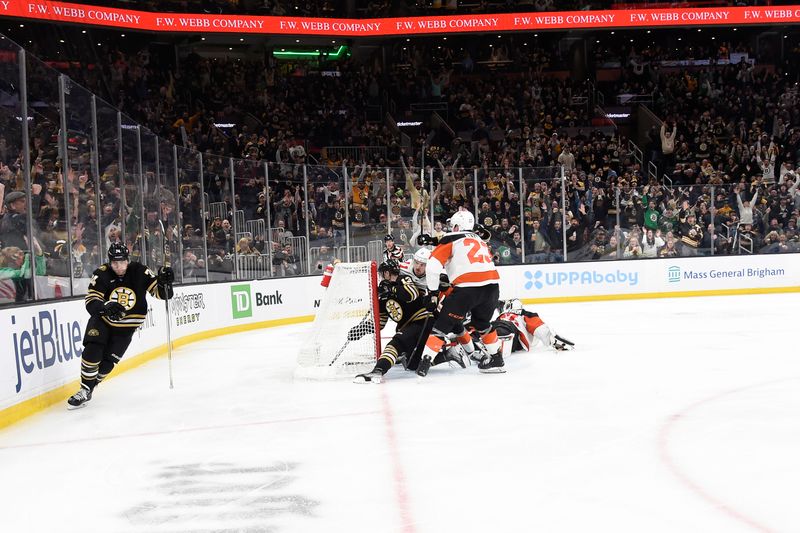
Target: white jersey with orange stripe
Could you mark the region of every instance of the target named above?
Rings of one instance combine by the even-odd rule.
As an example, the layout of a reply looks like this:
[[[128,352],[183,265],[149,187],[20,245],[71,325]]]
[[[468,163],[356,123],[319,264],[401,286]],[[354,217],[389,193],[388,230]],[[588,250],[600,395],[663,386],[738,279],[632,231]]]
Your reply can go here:
[[[427,265],[427,283],[430,290],[437,289],[441,272],[445,271],[452,285],[456,287],[472,287],[483,286],[499,282],[499,276],[486,243],[475,233],[470,231],[449,233],[440,239],[439,243],[433,251]]]

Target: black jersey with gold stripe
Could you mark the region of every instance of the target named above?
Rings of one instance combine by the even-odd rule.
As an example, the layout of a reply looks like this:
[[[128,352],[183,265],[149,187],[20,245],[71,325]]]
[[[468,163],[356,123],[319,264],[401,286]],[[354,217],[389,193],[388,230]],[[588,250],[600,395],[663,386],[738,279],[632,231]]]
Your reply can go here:
[[[380,324],[381,330],[390,319],[397,323],[397,330],[399,331],[412,322],[423,320],[433,315],[425,308],[424,292],[417,287],[411,277],[401,273],[397,281],[392,284],[391,289],[386,297],[380,299]]]
[[[99,316],[106,301],[115,301],[125,308],[125,316],[118,320],[113,320],[106,316],[101,316],[102,320],[108,325],[115,328],[134,329],[143,323],[148,309],[146,297],[147,292],[159,299],[163,296],[158,289],[157,279],[154,273],[145,266],[137,262],[130,262],[124,277],[119,278],[113,271],[109,264],[104,264],[94,271],[85,300],[86,309],[91,315]]]

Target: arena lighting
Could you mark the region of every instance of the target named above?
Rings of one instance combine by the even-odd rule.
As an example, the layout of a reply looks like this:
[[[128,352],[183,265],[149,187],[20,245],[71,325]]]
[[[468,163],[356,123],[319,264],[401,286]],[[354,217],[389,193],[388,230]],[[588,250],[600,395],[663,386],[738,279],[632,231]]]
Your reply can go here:
[[[281,51],[273,51],[273,56],[284,58],[301,58],[305,57],[307,58],[318,57],[321,55],[325,56],[329,59],[337,60],[343,55],[347,55],[349,51],[348,47],[341,44],[335,52],[330,52],[322,51],[324,52],[314,51],[316,52],[301,50],[291,50],[281,49]]]
[[[62,22],[143,31],[171,32],[244,33],[356,37],[464,33],[476,33],[543,30],[559,30],[674,27],[725,26],[791,24],[800,24],[800,4],[777,6],[717,7],[702,8],[688,7],[583,11],[568,11],[488,14],[366,19],[344,19],[277,16],[188,14],[141,11],[47,0],[1,0],[0,5],[0,16],[40,21]]]

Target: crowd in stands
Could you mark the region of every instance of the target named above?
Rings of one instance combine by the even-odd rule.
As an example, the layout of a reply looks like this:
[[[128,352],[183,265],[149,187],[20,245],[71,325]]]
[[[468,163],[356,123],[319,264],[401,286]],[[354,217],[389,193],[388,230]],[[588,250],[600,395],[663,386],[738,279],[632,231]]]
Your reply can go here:
[[[389,233],[408,253],[414,250],[419,233],[442,233],[446,221],[457,209],[470,209],[491,232],[490,244],[499,264],[565,260],[590,260],[800,251],[797,222],[800,199],[796,166],[800,157],[800,108],[796,83],[780,66],[743,63],[660,69],[655,62],[674,56],[664,48],[617,50],[624,72],[608,94],[650,94],[650,108],[664,123],[648,132],[639,158],[620,129],[592,127],[593,110],[586,104],[592,86],[547,75],[558,56],[511,38],[500,43],[487,59],[513,61],[513,73],[468,68],[470,57],[454,46],[430,58],[412,45],[398,42],[387,70],[348,60],[337,65],[338,76],[293,75],[272,61],[211,60],[193,54],[174,69],[157,68],[147,52],[110,51],[101,72],[68,72],[91,89],[116,96],[112,103],[180,150],[177,183],[165,189],[149,188],[156,201],[138,196],[132,161],[125,161],[126,183],[120,183],[115,148],[99,157],[99,191],[86,159],[62,170],[57,143],[57,118],[39,122],[30,135],[34,264],[37,274],[68,275],[71,249],[74,277],[88,277],[110,241],[125,240],[137,252],[159,249],[158,240],[166,238],[181,259],[184,280],[200,279],[206,271],[229,277],[237,270],[270,275],[297,275],[319,270],[348,244],[367,247]],[[25,201],[20,144],[8,127],[0,137],[0,278],[14,280],[17,299],[30,296],[30,281],[19,273],[31,270]],[[423,128],[405,140],[397,128],[366,120],[365,106],[378,103],[388,93],[401,109],[412,101],[443,102],[447,128]],[[726,43],[717,48],[693,48],[694,59],[753,51]],[[326,146],[369,146],[383,148],[348,158],[320,149]],[[69,189],[72,243],[67,244],[65,188]],[[203,220],[202,199],[219,207]],[[164,221],[168,235],[162,235],[157,220]],[[567,181],[562,196],[561,166]],[[201,168],[196,153],[205,153]],[[7,127],[14,117],[1,117]]]

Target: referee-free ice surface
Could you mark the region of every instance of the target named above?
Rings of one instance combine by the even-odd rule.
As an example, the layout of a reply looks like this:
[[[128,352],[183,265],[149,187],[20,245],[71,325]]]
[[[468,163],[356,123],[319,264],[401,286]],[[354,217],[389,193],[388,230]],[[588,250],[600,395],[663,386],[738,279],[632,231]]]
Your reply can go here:
[[[0,532],[183,532],[228,531],[307,532],[448,532],[453,531],[588,532],[699,532],[800,531],[800,352],[797,339],[800,294],[775,295],[586,303],[532,306],[553,329],[576,342],[576,350],[564,354],[542,349],[510,356],[503,375],[481,375],[474,366],[465,370],[435,367],[424,380],[394,368],[383,385],[293,381],[294,358],[309,329],[308,324],[236,334],[182,347],[174,355],[175,389],[168,388],[166,359],[157,360],[101,384],[87,408],[69,412],[61,404],[0,433]]]

